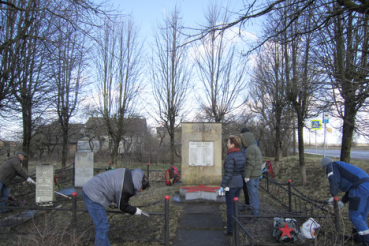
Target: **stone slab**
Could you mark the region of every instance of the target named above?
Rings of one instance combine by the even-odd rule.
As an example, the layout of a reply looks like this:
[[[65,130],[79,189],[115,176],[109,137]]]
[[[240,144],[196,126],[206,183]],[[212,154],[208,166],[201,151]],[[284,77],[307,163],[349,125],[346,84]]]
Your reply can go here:
[[[173,245],[180,246],[229,246],[229,243],[227,237],[223,235],[223,231],[221,230],[191,230],[179,229],[177,233],[177,237],[178,237],[173,243]]]
[[[75,178],[74,183],[75,181],[75,187],[81,187],[91,179],[94,175],[94,156],[93,152],[77,152],[75,155]]]
[[[54,182],[54,175],[55,169],[53,165],[45,164],[41,164],[36,166],[36,185],[35,202],[38,204],[51,204],[49,203],[55,201]]]
[[[207,202],[198,203],[192,202],[184,203],[184,209],[181,221],[175,237],[172,242],[173,245],[178,246],[193,246],[197,245],[206,246],[228,246],[229,244],[228,238],[223,234],[224,226],[219,209],[219,203]]]
[[[219,230],[222,228],[223,222],[222,222],[220,214],[209,213],[205,214],[198,214],[186,213],[181,222],[181,225],[183,229],[191,229],[195,230],[200,229],[215,230]]]

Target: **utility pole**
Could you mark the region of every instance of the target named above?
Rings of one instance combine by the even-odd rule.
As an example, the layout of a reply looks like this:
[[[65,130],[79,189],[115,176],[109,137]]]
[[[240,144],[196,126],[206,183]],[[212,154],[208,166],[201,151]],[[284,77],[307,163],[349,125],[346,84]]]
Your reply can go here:
[[[326,124],[329,123],[329,112],[325,111],[323,113],[324,132],[324,144],[323,157],[325,157],[326,145]]]

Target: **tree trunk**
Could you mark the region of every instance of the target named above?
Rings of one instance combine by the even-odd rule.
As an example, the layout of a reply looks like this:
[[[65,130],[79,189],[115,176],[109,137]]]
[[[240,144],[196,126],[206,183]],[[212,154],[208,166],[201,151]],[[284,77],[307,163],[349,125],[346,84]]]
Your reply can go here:
[[[113,143],[111,155],[111,160],[113,168],[116,169],[117,167],[117,158],[118,154],[119,142],[121,141],[113,139]]]
[[[63,131],[62,148],[62,168],[65,168],[66,166],[67,159],[68,153],[68,124],[65,126],[63,126]]]
[[[345,114],[343,118],[343,130],[342,139],[341,152],[340,161],[346,162],[349,163],[350,161],[350,153],[352,145],[353,135],[355,127],[355,122],[356,114],[355,105],[352,105],[349,100],[345,100]]]
[[[175,152],[174,137],[174,131],[171,135],[170,133],[170,161],[171,165],[174,165],[174,158]]]
[[[299,153],[300,169],[303,186],[307,184],[307,179],[305,166],[304,153],[304,146],[303,135],[303,131],[304,125],[303,118],[299,113],[298,116],[298,139]]]
[[[32,130],[32,114],[31,103],[29,99],[26,95],[24,101],[22,101],[22,107],[23,127],[23,139],[22,150],[26,153],[28,154],[28,158],[25,158],[22,163],[23,168],[27,173],[28,171],[28,162],[31,155],[30,150],[30,144],[32,133],[31,128]]]

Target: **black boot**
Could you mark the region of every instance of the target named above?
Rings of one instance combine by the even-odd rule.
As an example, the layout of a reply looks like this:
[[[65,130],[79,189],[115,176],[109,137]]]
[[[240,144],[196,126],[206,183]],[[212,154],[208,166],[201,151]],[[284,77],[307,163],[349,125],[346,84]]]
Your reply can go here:
[[[369,246],[369,234],[365,234],[367,235],[360,235],[360,237],[362,241],[362,245],[365,246]]]
[[[356,242],[362,242],[362,239],[358,233],[358,230],[357,232],[356,228],[353,227],[352,232],[350,235],[345,235],[344,237],[345,241],[352,240]]]

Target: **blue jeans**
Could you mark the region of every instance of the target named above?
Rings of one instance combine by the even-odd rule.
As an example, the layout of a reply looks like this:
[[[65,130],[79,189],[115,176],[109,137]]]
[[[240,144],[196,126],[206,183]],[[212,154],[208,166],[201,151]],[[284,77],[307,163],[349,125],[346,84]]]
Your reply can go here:
[[[107,234],[109,230],[109,224],[106,212],[106,210],[101,204],[94,202],[82,191],[83,199],[87,209],[88,210],[91,217],[95,226],[95,246],[109,246],[111,245],[108,238]]]
[[[259,179],[250,179],[246,184],[249,196],[250,203],[252,214],[253,215],[259,215],[259,199],[258,195]]]
[[[6,212],[9,209],[5,208],[6,206],[7,208],[7,204],[9,193],[10,193],[9,188],[9,187],[0,182],[0,195],[1,193],[0,200],[0,207],[5,207],[4,208],[0,208],[0,213]]]
[[[234,215],[234,197],[239,197],[242,187],[238,187],[240,188],[230,188],[230,190],[225,193],[226,200],[227,214],[227,232],[233,232],[233,218],[232,218]]]

